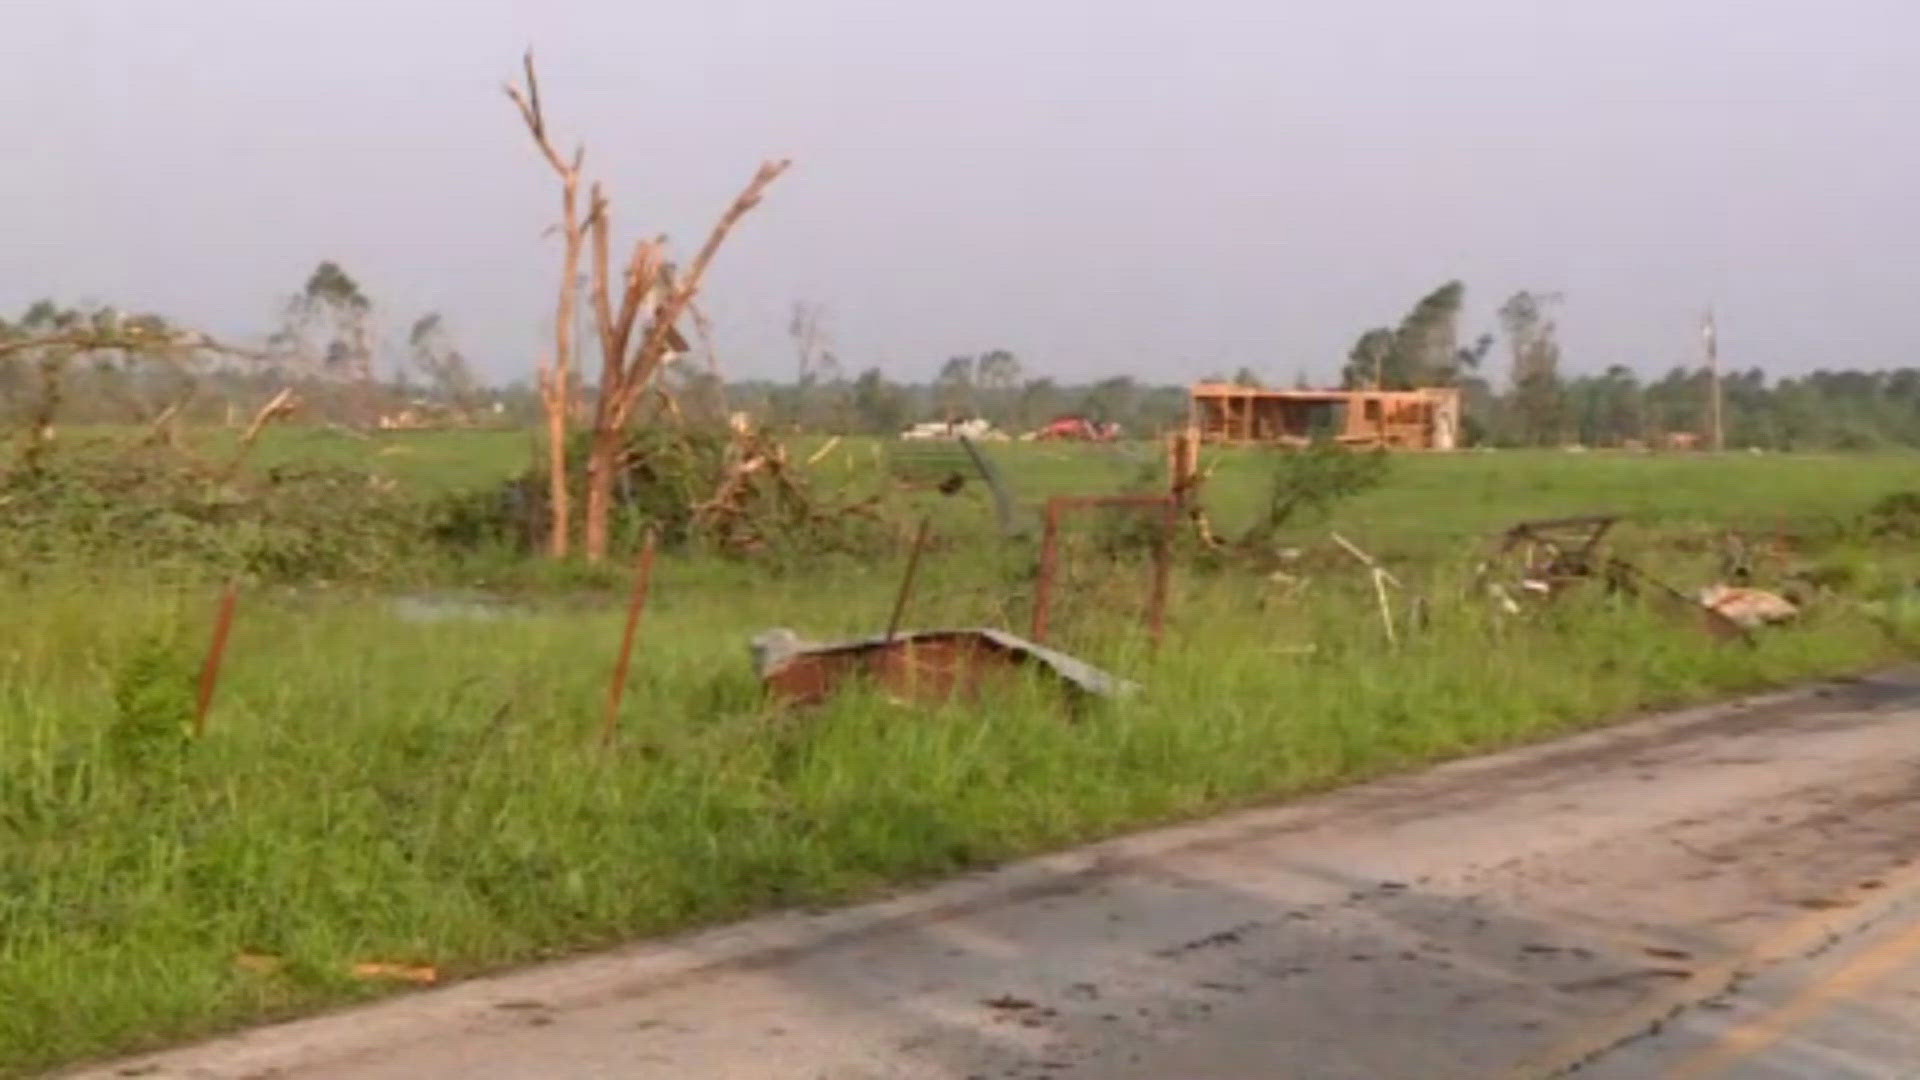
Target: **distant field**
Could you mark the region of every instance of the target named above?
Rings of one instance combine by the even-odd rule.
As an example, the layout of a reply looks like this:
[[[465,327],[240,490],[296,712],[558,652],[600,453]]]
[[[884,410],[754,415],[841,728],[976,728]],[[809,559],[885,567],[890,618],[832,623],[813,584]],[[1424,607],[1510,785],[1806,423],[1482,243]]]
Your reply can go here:
[[[1336,523],[1397,539],[1441,539],[1485,533],[1517,517],[1616,512],[1650,525],[1714,525],[1758,530],[1846,514],[1891,491],[1920,489],[1920,454],[1652,454],[1614,451],[1468,451],[1397,455],[1389,484],[1342,506]],[[382,432],[363,439],[325,428],[270,428],[251,458],[258,465],[336,466],[371,470],[422,490],[468,490],[496,483],[530,468],[542,446],[531,431]],[[1141,469],[1159,462],[1165,452],[1157,443],[1136,441],[1110,445],[1055,443],[988,443],[982,447],[1019,497],[1034,504],[1049,494],[1113,491],[1138,481]],[[1202,459],[1215,470],[1207,490],[1210,507],[1230,522],[1252,511],[1274,451],[1208,448]],[[885,455],[902,452],[900,442],[870,438],[841,439],[813,470],[826,482],[868,483],[876,476]],[[193,437],[210,457],[225,454],[233,433],[214,430]],[[794,458],[807,459],[825,440],[809,437],[792,442]],[[986,509],[978,485],[960,501]],[[944,456],[962,462],[958,447],[948,447]]]
[[[827,902],[1052,846],[1551,734],[1657,705],[1702,699],[1882,661],[1900,646],[1848,607],[1866,599],[1902,603],[1920,574],[1919,544],[1859,531],[1859,515],[1880,496],[1920,488],[1920,457],[1467,453],[1396,458],[1386,484],[1277,538],[1306,552],[1290,578],[1184,554],[1175,576],[1166,643],[1156,655],[1139,629],[1144,567],[1095,555],[1092,522],[1068,536],[1056,641],[1147,688],[1142,698],[1070,719],[1036,686],[978,708],[912,709],[859,693],[802,717],[770,714],[748,669],[746,637],[774,625],[823,639],[882,627],[906,560],[826,558],[797,567],[666,556],[645,618],[619,750],[603,753],[594,740],[621,618],[619,587],[584,594],[574,578],[505,606],[448,607],[426,621],[374,588],[272,587],[245,593],[207,738],[191,744],[178,737],[214,604],[210,588],[156,580],[126,566],[24,577],[0,621],[0,1054],[5,1075],[389,992],[347,973],[360,960],[432,965],[448,978],[784,905]],[[1723,646],[1651,609],[1586,593],[1526,619],[1503,618],[1469,589],[1466,571],[1484,537],[1517,518],[1600,511],[1628,514],[1620,546],[1689,589],[1714,579],[1718,531],[1790,534],[1756,569],[1766,584],[1812,569],[1840,585],[1801,625],[1760,635],[1757,649]],[[1034,551],[1031,510],[1046,494],[1147,484],[1159,447],[995,444],[986,448],[1021,500],[1024,536],[1000,538],[977,482],[950,499],[919,491],[888,505],[904,524],[931,512],[938,523],[907,623],[1026,625]],[[527,467],[535,447],[525,433],[402,433],[363,438],[286,428],[262,441],[258,464],[366,468],[423,491],[481,490]],[[1247,450],[1218,456],[1207,491],[1216,528],[1237,533],[1254,515],[1273,459]],[[1386,557],[1426,612],[1424,627],[1396,600],[1400,645],[1387,646],[1368,580],[1325,541],[1332,527]],[[811,471],[821,486],[877,490],[887,446],[847,439]]]

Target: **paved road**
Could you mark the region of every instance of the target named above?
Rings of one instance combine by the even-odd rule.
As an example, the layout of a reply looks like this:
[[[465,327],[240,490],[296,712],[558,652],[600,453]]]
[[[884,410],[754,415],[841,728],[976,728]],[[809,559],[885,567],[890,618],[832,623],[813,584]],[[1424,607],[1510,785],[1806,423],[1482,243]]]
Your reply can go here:
[[[1920,1077],[1920,673],[1905,673],[1658,718],[1290,804],[1080,849],[849,911],[780,917],[458,986],[82,1074],[92,1076],[378,1080],[616,1078],[1244,1080],[1266,1078],[1592,1077]]]

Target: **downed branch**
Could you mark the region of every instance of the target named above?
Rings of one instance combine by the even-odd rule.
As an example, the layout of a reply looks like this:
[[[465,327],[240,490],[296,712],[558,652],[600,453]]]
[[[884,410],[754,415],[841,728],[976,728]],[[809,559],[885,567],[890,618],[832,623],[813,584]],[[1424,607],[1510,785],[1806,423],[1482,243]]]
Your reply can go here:
[[[222,473],[223,478],[232,476],[239,469],[269,422],[291,416],[299,407],[299,402],[294,396],[291,388],[283,388],[257,412],[240,438],[235,452]]]
[[[89,311],[73,309],[62,310],[45,303],[36,305],[19,328],[0,323],[0,363],[29,362],[37,369],[41,391],[28,417],[22,464],[29,472],[39,469],[55,435],[55,424],[65,396],[68,368],[76,358],[104,353],[164,362],[189,372],[193,362],[212,357],[260,360],[260,354],[223,343],[203,332],[178,328],[156,315],[130,315],[107,307]],[[177,437],[169,426],[195,391],[189,374],[189,384],[179,399],[152,419],[145,442],[158,442],[177,447]]]
[[[1550,597],[1577,581],[1593,577],[1602,567],[1597,555],[1601,542],[1619,520],[1618,515],[1604,514],[1516,522],[1499,536],[1493,551],[1476,567],[1475,579],[1512,611],[1517,609],[1503,584],[1489,581],[1497,565],[1518,555],[1515,577],[1521,591]]]
[[[1341,547],[1369,570],[1387,641],[1390,647],[1397,647],[1397,636],[1386,589],[1389,584],[1398,589],[1404,588],[1396,577],[1376,560],[1337,532],[1333,532],[1330,537]]]
[[[1719,640],[1736,640],[1751,647],[1755,643],[1748,629],[1717,608],[1702,603],[1624,559],[1616,557],[1607,559],[1605,566],[1609,587],[1636,597],[1642,584],[1647,587],[1669,612],[1700,627]]]
[[[658,393],[665,411],[677,414],[677,406],[657,380],[662,370],[689,349],[677,326],[688,313],[716,253],[741,219],[761,202],[767,187],[790,167],[786,160],[765,162],[719,218],[685,275],[677,274],[666,258],[664,236],[638,241],[624,271],[624,287],[617,313],[610,294],[610,207],[597,183],[592,190],[590,220],[592,245],[591,294],[602,360],[587,466],[585,552],[591,562],[606,557],[614,476],[635,409],[648,393]],[[637,325],[641,315],[648,317],[643,328]]]

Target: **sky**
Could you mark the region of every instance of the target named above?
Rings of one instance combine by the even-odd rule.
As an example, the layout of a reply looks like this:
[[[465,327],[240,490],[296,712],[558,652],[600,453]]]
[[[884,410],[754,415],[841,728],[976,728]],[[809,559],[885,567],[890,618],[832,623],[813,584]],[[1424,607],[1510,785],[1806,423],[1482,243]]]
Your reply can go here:
[[[1715,308],[1724,363],[1788,375],[1820,367],[1920,365],[1920,5],[1910,0],[1337,0],[1099,0],[699,0],[681,5],[626,0],[0,0],[0,313],[44,297],[153,311],[236,338],[260,340],[318,260],[336,260],[364,285],[396,354],[411,319],[434,309],[489,376],[524,377],[551,339],[559,190],[501,89],[532,46],[556,137],[586,145],[587,173],[607,185],[619,236],[665,232],[687,256],[763,158],[795,162],[721,253],[705,290],[721,362],[731,377],[790,376],[795,364],[787,323],[796,300],[819,305],[843,366],[925,380],[947,356],[1009,348],[1031,374],[1074,380],[1121,374],[1170,383],[1246,366],[1272,380],[1331,379],[1360,331],[1396,321],[1419,296],[1452,277],[1468,285],[1467,337],[1494,328],[1493,309],[1516,289],[1557,292],[1566,369],[1595,372],[1617,362],[1654,374],[1698,358],[1700,312]]]

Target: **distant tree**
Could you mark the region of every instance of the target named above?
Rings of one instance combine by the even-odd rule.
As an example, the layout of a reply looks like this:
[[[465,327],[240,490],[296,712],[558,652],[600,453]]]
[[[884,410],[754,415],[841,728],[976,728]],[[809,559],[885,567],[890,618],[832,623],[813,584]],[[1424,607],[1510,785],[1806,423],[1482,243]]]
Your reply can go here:
[[[1379,327],[1364,332],[1350,349],[1347,364],[1342,373],[1342,386],[1349,389],[1380,387],[1385,388],[1398,386],[1402,381],[1398,373],[1390,370],[1389,364],[1395,355],[1395,337],[1393,329]]]
[[[1458,345],[1458,321],[1464,298],[1464,287],[1459,281],[1449,281],[1421,298],[1395,328],[1379,327],[1363,332],[1352,347],[1341,379],[1346,388],[1406,389],[1419,386],[1453,384],[1465,355]]]
[[[1259,376],[1247,367],[1241,366],[1232,380],[1235,385],[1251,388],[1260,388],[1263,384]]]
[[[412,365],[427,381],[435,395],[458,410],[470,410],[474,405],[476,382],[465,357],[455,345],[442,317],[437,313],[427,313],[414,322],[408,334]]]
[[[887,380],[878,368],[869,368],[861,373],[851,384],[851,407],[859,427],[870,433],[888,434],[898,431],[905,425],[908,415],[908,403],[902,391]]]
[[[726,421],[728,410],[724,380],[716,373],[709,370],[683,369],[673,372],[672,392],[682,414],[689,422],[705,427],[717,427]]]
[[[943,363],[933,384],[936,406],[949,417],[970,416],[975,410],[975,390],[977,386],[977,358],[972,356],[957,355],[951,357]]]
[[[1466,291],[1460,281],[1448,281],[1420,299],[1402,320],[1394,335],[1394,374],[1400,387],[1435,385],[1450,376],[1458,353],[1458,322]]]
[[[1616,364],[1609,367],[1599,380],[1598,409],[1594,428],[1587,441],[1603,445],[1619,445],[1622,441],[1644,439],[1643,393],[1637,378],[1630,368]]]
[[[372,376],[372,304],[355,280],[336,263],[324,260],[312,271],[301,290],[290,297],[284,307],[281,325],[269,342],[275,353],[315,372],[337,378],[370,381]]]
[[[1496,341],[1492,334],[1483,334],[1471,345],[1458,348],[1453,353],[1450,364],[1436,375],[1435,384],[1443,386],[1456,386],[1479,371],[1485,359],[1491,352]]]
[[[1064,392],[1051,378],[1027,379],[1020,391],[1016,411],[1019,425],[1026,429],[1036,428],[1048,422],[1064,411]]]
[[[811,385],[823,375],[821,368],[832,356],[828,333],[824,327],[825,311],[820,305],[802,300],[794,302],[789,320],[788,333],[794,345],[796,357],[796,384],[803,388]]]
[[[993,390],[1011,390],[1019,385],[1021,374],[1021,364],[1013,353],[1004,349],[995,349],[978,356],[975,376],[980,387]]]
[[[1138,426],[1137,406],[1141,387],[1129,376],[1116,376],[1100,380],[1087,390],[1083,398],[1083,411],[1096,421],[1118,423],[1124,426]]]
[[[1564,417],[1564,396],[1559,373],[1560,349],[1556,339],[1556,326],[1548,312],[1561,298],[1556,294],[1537,294],[1521,290],[1508,299],[1498,312],[1512,355],[1513,412],[1519,441],[1527,445],[1551,445],[1561,440]]]
[[[1018,388],[1021,382],[1022,364],[1010,350],[994,349],[979,355],[975,367],[975,377],[979,391],[976,401],[982,412],[997,423],[1007,423],[1015,411]]]
[[[284,378],[325,381],[354,387],[351,411],[358,423],[370,423],[377,409],[374,367],[375,335],[374,306],[357,282],[335,262],[323,261],[310,273],[302,288],[283,303],[279,324],[268,340],[269,360]]]

